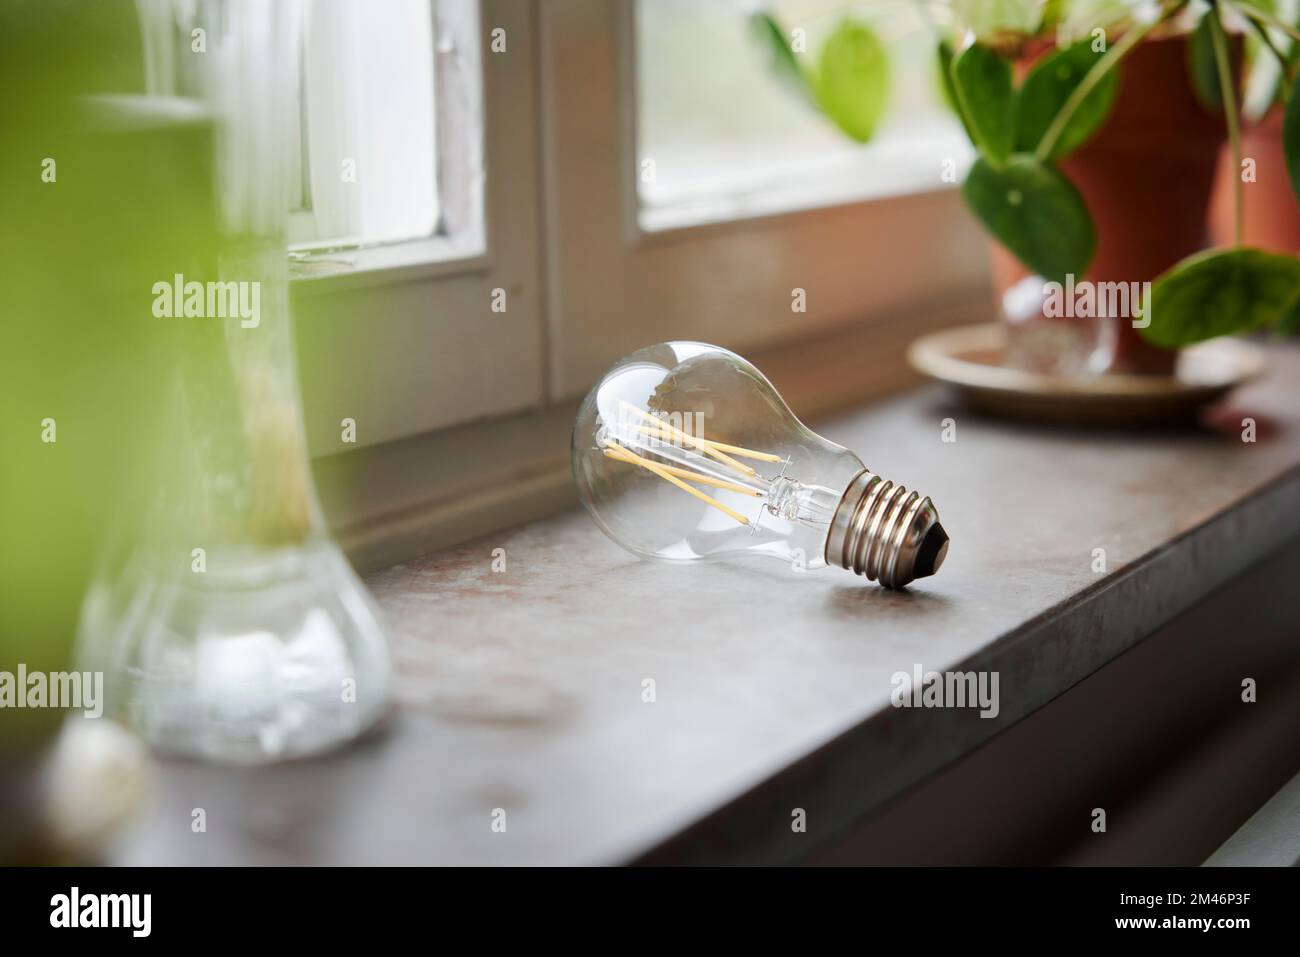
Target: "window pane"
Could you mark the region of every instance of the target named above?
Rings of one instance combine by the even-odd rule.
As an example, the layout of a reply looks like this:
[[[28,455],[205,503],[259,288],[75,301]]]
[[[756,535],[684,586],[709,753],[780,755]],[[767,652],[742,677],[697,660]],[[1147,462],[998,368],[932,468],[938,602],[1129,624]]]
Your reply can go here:
[[[298,181],[291,239],[300,247],[371,245],[431,236],[438,222],[434,77],[434,21],[430,0],[313,0],[303,5]]]
[[[652,229],[711,219],[723,219],[940,187],[944,159],[953,158],[959,176],[972,155],[957,120],[941,101],[935,51],[937,42],[912,0],[882,0],[854,7],[835,0],[780,0],[766,5],[788,32],[801,27],[806,33],[805,65],[814,64],[825,40],[847,14],[868,25],[885,44],[889,60],[889,100],[885,115],[869,144],[857,145],[774,76],[769,49],[758,42],[748,18],[755,5],[732,0],[638,0],[636,21],[639,181],[642,228]]]

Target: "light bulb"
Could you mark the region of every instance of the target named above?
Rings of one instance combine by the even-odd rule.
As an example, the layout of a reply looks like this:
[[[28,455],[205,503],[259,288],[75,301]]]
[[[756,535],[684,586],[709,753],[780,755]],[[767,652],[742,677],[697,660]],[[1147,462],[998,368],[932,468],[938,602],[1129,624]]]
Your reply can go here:
[[[715,345],[678,341],[649,346],[619,361],[583,400],[573,431],[572,465],[581,500],[600,528],[614,541],[637,555],[674,563],[763,554],[807,569],[832,564],[894,588],[936,572],[946,555],[948,539],[931,501],[868,470],[856,454],[813,433],[795,417],[769,381],[748,360]]]

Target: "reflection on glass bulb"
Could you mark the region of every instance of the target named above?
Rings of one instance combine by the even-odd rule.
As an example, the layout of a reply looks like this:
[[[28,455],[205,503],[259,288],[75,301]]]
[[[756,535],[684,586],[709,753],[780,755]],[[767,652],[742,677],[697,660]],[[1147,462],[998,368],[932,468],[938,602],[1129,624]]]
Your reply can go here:
[[[894,588],[936,572],[946,554],[948,540],[930,500],[871,473],[854,453],[820,437],[799,422],[767,379],[751,363],[721,347],[692,342],[670,342],[644,348],[616,364],[582,402],[573,433],[572,464],[581,499],[596,522],[611,539],[638,555],[668,561],[697,561],[744,555],[768,555],[801,568],[834,564]]]

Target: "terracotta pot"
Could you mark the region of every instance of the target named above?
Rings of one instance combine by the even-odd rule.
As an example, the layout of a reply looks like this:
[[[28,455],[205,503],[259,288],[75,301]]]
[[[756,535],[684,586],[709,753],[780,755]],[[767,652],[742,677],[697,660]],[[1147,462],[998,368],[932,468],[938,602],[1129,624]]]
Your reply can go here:
[[[1095,255],[1083,279],[1095,282],[1149,282],[1179,260],[1204,247],[1206,213],[1224,133],[1222,118],[1206,112],[1195,98],[1187,72],[1187,37],[1178,36],[1141,42],[1120,64],[1117,94],[1109,117],[1091,140],[1061,163],[1062,170],[1080,191],[1095,222],[1098,239]],[[1129,321],[1119,320],[1114,359],[1107,372],[1169,373],[1173,369],[1178,353],[1149,345]],[[993,278],[999,296],[1029,272],[999,245],[993,252]],[[1016,66],[1022,78],[1038,57],[1028,56]]]
[[[1294,254],[1300,250],[1300,207],[1289,183],[1282,143],[1283,110],[1276,106],[1257,124],[1244,128],[1242,135],[1242,157],[1255,160],[1255,181],[1242,184],[1242,241],[1246,245],[1284,254]],[[1231,149],[1225,145],[1220,154],[1209,219],[1211,239],[1216,247],[1233,245],[1233,193],[1238,172]]]

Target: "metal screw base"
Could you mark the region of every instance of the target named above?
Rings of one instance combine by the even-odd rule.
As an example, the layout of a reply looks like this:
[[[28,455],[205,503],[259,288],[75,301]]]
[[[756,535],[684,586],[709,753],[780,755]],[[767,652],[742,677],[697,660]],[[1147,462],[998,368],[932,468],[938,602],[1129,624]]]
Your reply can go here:
[[[824,551],[826,561],[891,588],[900,588],[917,578],[935,574],[946,556],[949,538],[939,522],[938,512],[929,498],[884,479],[865,469],[849,483],[833,516]]]

